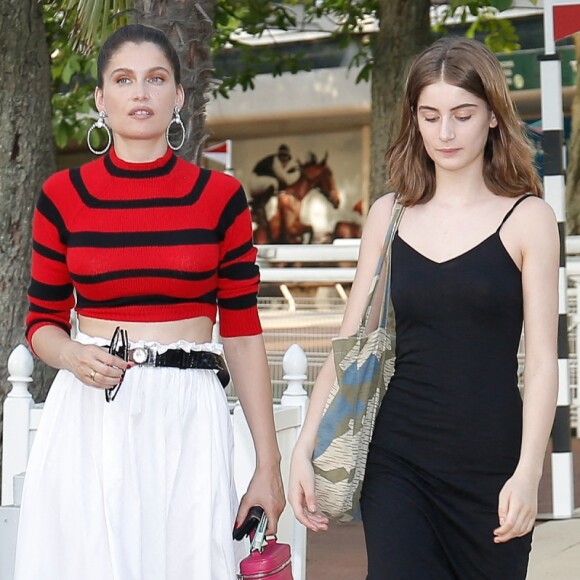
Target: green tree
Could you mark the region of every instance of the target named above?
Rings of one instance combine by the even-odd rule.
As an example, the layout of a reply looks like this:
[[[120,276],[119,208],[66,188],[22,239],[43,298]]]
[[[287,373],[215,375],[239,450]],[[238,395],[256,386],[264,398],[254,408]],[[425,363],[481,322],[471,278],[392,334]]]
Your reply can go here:
[[[95,114],[93,93],[96,82],[96,56],[93,51],[88,51],[84,45],[75,46],[71,41],[74,28],[74,21],[65,17],[65,13],[55,7],[54,3],[46,3],[43,13],[51,60],[51,86],[52,128],[56,146],[61,149],[75,143],[84,143],[88,129],[94,121]],[[94,144],[100,135],[98,131]]]
[[[245,2],[238,0],[149,0],[61,0],[60,5],[65,11],[66,17],[72,15],[75,26],[80,32],[80,42],[86,46],[100,44],[108,31],[107,24],[111,15],[130,14],[133,21],[148,23],[165,31],[176,44],[185,70],[184,85],[189,97],[184,112],[188,130],[189,149],[183,155],[196,162],[206,137],[204,126],[205,105],[212,89],[225,94],[235,86],[250,90],[261,63],[268,63],[276,75],[286,71],[297,72],[301,68],[300,54],[282,56],[267,48],[251,48],[231,35],[235,32],[243,32],[259,37],[272,29],[301,30],[324,21],[329,33],[344,46],[355,45],[357,49],[351,64],[361,66],[358,80],[370,80],[372,100],[371,123],[371,200],[385,191],[384,152],[390,141],[398,119],[397,105],[403,86],[406,68],[410,59],[431,41],[430,12],[432,4],[443,4],[429,0],[313,0],[302,2],[291,0],[281,3],[264,0]],[[497,12],[510,7],[512,0],[453,0],[440,8],[440,19],[435,28],[437,34],[445,32],[444,21],[453,16],[466,23],[469,15],[474,17],[466,32],[468,36],[483,34],[488,44],[493,50],[518,48],[515,30],[509,21],[497,18]],[[213,76],[212,53],[232,46],[240,52],[242,65],[239,70],[218,82]],[[377,31],[366,35],[364,24],[370,20],[377,23]]]
[[[217,47],[222,48],[227,41],[245,54],[243,69],[230,78],[224,79],[223,92],[237,85],[247,88],[253,88],[252,80],[261,63],[278,58],[273,69],[274,75],[286,71],[295,72],[300,68],[299,55],[290,55],[284,62],[271,52],[256,49],[232,40],[232,33],[240,30],[259,36],[274,28],[285,30],[310,28],[315,22],[320,27],[320,19],[325,19],[327,30],[343,46],[355,45],[356,49],[351,65],[361,66],[357,81],[371,81],[371,158],[370,199],[374,200],[385,192],[386,183],[384,155],[398,124],[398,105],[402,92],[407,67],[411,58],[432,41],[433,34],[446,33],[445,23],[453,17],[467,24],[466,34],[469,38],[479,34],[493,51],[507,51],[520,48],[514,26],[507,20],[497,18],[498,12],[510,7],[513,0],[454,0],[447,2],[427,0],[320,0],[305,2],[287,2],[282,5],[262,0],[250,3],[236,2],[218,2],[217,17]],[[432,32],[429,9],[436,5],[440,5],[439,16]],[[376,32],[368,34],[364,26],[370,22],[376,23]]]

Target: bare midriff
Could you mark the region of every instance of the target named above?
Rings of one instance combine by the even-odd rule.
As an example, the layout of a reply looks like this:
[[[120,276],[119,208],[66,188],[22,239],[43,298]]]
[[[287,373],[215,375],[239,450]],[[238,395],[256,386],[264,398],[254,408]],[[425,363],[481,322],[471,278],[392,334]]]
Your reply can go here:
[[[92,318],[79,315],[79,331],[85,334],[97,337],[110,338],[118,326],[127,330],[130,342],[140,340],[157,342],[161,344],[169,344],[181,340],[198,343],[211,342],[213,323],[208,317],[200,317],[173,321],[148,323],[104,320]]]

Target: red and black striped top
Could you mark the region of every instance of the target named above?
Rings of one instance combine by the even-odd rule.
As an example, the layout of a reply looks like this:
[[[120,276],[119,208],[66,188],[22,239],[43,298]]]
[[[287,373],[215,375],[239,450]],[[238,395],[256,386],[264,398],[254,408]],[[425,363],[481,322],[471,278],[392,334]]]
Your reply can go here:
[[[220,310],[220,334],[225,337],[260,334],[261,330],[257,309],[259,275],[253,243],[251,219],[245,194],[239,182],[229,175],[200,168],[175,156],[171,150],[156,161],[136,164],[123,161],[112,152],[76,169],[60,171],[46,181],[37,204],[33,225],[33,247],[31,281],[28,294],[30,307],[26,322],[29,343],[34,332],[43,325],[56,325],[70,332],[70,310],[74,307],[80,315],[113,321],[158,322],[206,316],[215,322],[218,305]]]

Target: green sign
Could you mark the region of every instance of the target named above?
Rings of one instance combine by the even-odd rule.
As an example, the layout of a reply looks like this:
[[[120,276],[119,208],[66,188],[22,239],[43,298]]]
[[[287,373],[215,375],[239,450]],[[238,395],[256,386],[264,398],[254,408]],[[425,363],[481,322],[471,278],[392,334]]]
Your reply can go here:
[[[538,57],[544,54],[543,49],[532,49],[528,50],[515,51],[511,53],[501,53],[497,55],[503,67],[510,90],[513,91],[536,89],[540,89],[540,64]],[[573,46],[557,47],[557,53],[560,55],[562,64],[562,86],[576,86],[576,66],[575,51]]]

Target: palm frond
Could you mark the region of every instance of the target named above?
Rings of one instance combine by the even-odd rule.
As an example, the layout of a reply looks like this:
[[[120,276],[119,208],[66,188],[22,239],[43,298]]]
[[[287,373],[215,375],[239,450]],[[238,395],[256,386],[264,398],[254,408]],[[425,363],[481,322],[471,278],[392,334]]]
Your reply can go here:
[[[87,50],[92,47],[100,45],[113,29],[125,23],[128,19],[133,4],[132,0],[54,0],[55,6],[63,11],[64,17],[74,19],[72,42],[75,48]]]

